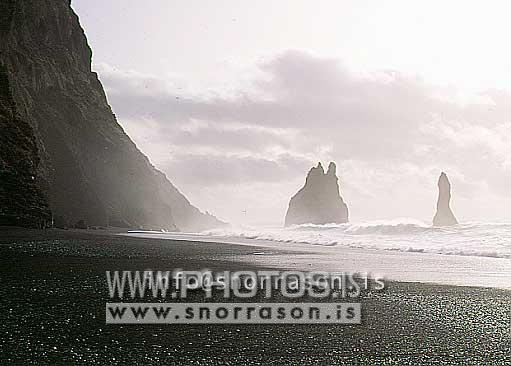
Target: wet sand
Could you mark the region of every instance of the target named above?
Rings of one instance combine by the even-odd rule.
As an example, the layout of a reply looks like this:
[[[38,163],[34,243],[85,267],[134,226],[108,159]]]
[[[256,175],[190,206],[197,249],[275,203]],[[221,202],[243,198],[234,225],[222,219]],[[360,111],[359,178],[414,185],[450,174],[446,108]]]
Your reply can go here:
[[[0,341],[0,364],[84,364],[107,365],[111,364],[220,365],[254,364],[295,365],[372,365],[376,364],[397,365],[502,365],[511,363],[511,291],[484,288],[443,286],[416,283],[388,282],[386,291],[366,293],[363,298],[363,324],[354,326],[328,325],[105,325],[105,303],[109,300],[104,271],[184,268],[189,270],[205,268],[223,270],[256,269],[264,263],[248,265],[246,259],[260,249],[247,246],[137,238],[113,235],[102,231],[34,231],[0,228],[1,313],[0,324],[3,335]],[[300,256],[298,252],[289,252],[289,256]]]
[[[450,255],[420,252],[406,252],[400,251],[363,248],[353,248],[335,245],[312,245],[307,243],[279,242],[249,238],[219,237],[195,234],[175,233],[157,233],[131,232],[125,235],[147,238],[163,238],[173,240],[180,240],[210,242],[218,242],[261,247],[262,248],[255,256],[246,256],[241,259],[248,264],[258,264],[289,268],[305,271],[320,270],[335,272],[340,270],[350,272],[368,273],[381,276],[398,282],[415,282],[448,285],[480,287],[490,287],[511,290],[511,260],[507,258],[502,258],[460,255]],[[289,255],[290,251],[298,255]],[[278,255],[282,250],[285,254]]]

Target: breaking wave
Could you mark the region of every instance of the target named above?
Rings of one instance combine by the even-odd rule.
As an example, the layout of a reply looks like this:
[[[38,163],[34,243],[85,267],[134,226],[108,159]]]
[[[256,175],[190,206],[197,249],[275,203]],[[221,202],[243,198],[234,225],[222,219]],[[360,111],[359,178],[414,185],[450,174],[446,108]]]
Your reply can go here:
[[[298,225],[284,228],[280,227],[232,227],[206,231],[200,234],[220,238],[239,239],[245,241],[261,240],[289,244],[295,243],[322,246],[333,246],[357,248],[387,250],[407,252],[428,253],[506,258],[511,259],[511,224],[501,223],[466,223],[450,227],[438,228],[414,219],[394,219],[357,223],[317,225],[312,224]]]

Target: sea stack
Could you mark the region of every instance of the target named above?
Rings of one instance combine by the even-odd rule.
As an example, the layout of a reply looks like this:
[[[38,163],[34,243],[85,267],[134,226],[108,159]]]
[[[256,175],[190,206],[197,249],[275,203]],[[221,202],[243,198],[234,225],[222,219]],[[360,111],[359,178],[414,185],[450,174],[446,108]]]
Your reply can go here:
[[[439,194],[437,204],[437,211],[433,219],[433,226],[449,226],[458,224],[458,222],[452,211],[450,207],[451,191],[451,185],[446,174],[442,172],[439,178],[438,182]]]
[[[320,162],[308,172],[304,186],[291,198],[285,220],[285,226],[310,223],[315,224],[340,223],[348,223],[348,209],[339,192],[338,178],[336,174],[336,164],[331,161],[326,174]]]

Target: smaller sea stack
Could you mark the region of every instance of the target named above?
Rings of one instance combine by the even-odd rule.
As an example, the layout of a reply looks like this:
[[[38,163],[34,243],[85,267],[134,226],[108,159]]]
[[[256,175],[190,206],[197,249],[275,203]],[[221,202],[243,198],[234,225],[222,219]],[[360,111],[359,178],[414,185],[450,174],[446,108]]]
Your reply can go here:
[[[458,222],[452,211],[450,207],[451,191],[451,185],[447,176],[443,171],[439,177],[438,184],[439,194],[437,204],[437,211],[433,219],[433,226],[450,226],[458,224]]]
[[[332,161],[329,165],[327,173],[325,173],[321,163],[311,169],[308,174],[306,180],[305,185],[291,198],[285,220],[285,226],[310,223],[315,224],[340,223],[344,223],[348,222],[348,209],[339,192],[338,178],[336,174],[336,165]]]

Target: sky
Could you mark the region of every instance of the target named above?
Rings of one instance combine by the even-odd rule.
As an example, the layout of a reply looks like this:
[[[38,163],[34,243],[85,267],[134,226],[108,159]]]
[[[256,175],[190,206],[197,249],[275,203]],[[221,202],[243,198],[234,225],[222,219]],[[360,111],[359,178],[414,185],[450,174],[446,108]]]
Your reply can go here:
[[[139,147],[196,206],[232,223],[282,225],[290,197],[303,185],[307,171],[318,162],[337,162],[342,195],[349,207],[352,222],[403,217],[431,222],[435,209],[437,191],[436,182],[441,171],[447,172],[453,187],[452,208],[460,221],[511,221],[511,87],[511,49],[507,46],[511,25],[508,19],[511,3],[486,1],[308,1],[292,0],[244,2],[240,1],[154,0],[148,3],[131,0],[72,0],[72,5],[79,17],[93,51],[93,70],[97,72],[120,124]]]

